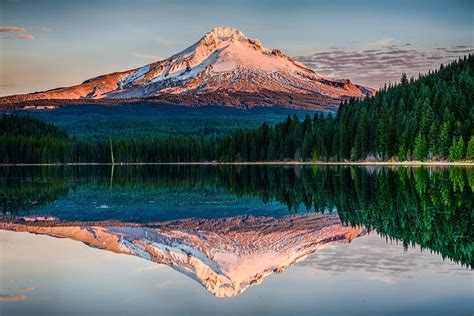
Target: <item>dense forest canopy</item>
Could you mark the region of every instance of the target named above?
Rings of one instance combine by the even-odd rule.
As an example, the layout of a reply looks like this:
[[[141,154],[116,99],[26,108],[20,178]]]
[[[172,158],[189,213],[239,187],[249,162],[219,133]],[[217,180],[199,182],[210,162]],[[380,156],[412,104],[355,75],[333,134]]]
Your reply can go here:
[[[76,104],[78,105],[62,104],[52,110],[26,110],[13,112],[27,115],[55,125],[67,131],[70,136],[88,140],[128,139],[143,139],[164,138],[172,136],[179,137],[202,136],[206,137],[213,136],[221,137],[240,129],[258,128],[264,121],[272,125],[285,120],[288,115],[297,114],[302,120],[308,113],[313,115],[315,111],[291,109],[279,106],[271,107],[260,107],[248,109],[235,108],[227,106],[195,106],[191,107],[185,106],[162,104],[157,104],[144,100],[140,102],[125,103],[103,106],[105,105]]]
[[[220,160],[244,161],[251,160],[319,160],[332,161],[355,160],[461,160],[474,160],[474,55],[469,56],[442,67],[438,70],[409,80],[403,75],[399,84],[385,87],[374,97],[368,97],[362,100],[352,99],[341,104],[335,118],[331,116],[316,115],[312,118],[308,115],[302,122],[296,117],[288,117],[286,121],[271,127],[265,124],[257,129],[239,132],[229,136],[220,142],[219,155]]]
[[[470,55],[416,79],[403,75],[399,84],[391,85],[380,90],[377,95],[360,100],[352,99],[341,104],[335,117],[331,115],[316,114],[312,117],[308,114],[303,121],[296,115],[274,125],[264,123],[258,128],[237,131],[224,136],[176,136],[134,139],[90,140],[72,138],[54,126],[26,116],[3,116],[0,121],[0,163],[33,163],[98,162],[107,163],[112,161],[112,151],[116,162],[179,162],[202,161],[273,161],[277,160],[334,161],[387,160],[448,160],[453,161],[474,160],[474,55]]]

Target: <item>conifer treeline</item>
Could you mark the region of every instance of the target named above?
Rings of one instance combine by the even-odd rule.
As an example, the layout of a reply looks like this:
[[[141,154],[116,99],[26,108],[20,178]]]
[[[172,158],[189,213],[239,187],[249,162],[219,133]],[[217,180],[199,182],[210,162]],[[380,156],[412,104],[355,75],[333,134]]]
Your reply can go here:
[[[400,83],[383,88],[376,96],[358,100],[353,99],[342,103],[335,118],[331,115],[315,114],[312,118],[308,115],[302,121],[295,115],[274,126],[265,123],[255,129],[237,131],[221,138],[189,137],[171,137],[141,140],[114,139],[111,144],[116,162],[144,162],[238,161],[311,160],[335,161],[358,160],[474,160],[474,55],[469,55],[434,72],[409,80],[403,75]],[[0,121],[0,163],[17,163],[112,162],[109,141],[90,141],[68,137],[66,133],[51,125],[29,117],[4,115]]]
[[[11,164],[19,163],[28,164],[55,163],[111,163],[110,141],[96,141],[72,138],[53,125],[27,116],[5,115],[0,118],[0,163]],[[112,146],[115,162],[134,162],[138,163],[161,162],[184,162],[206,160],[215,157],[215,139],[199,137],[194,138],[188,137],[169,137],[143,140],[117,139],[112,140]]]
[[[258,129],[236,133],[225,138],[220,144],[219,152],[221,160],[247,161],[292,159],[297,160],[330,160],[334,161],[375,159],[380,160],[465,160],[474,160],[474,55],[470,55],[434,72],[409,80],[403,75],[399,84],[382,88],[375,97],[358,100],[353,99],[341,104],[335,118],[331,116],[316,115],[311,119],[308,115],[302,122],[295,116],[272,128],[265,124]]]

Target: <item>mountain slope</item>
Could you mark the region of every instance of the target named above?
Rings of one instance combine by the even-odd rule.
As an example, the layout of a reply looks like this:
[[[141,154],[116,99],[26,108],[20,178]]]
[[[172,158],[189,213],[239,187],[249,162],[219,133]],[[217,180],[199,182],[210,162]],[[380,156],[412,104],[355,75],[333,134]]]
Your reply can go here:
[[[304,99],[303,103],[318,105],[336,105],[345,97],[361,97],[374,94],[375,90],[354,84],[347,80],[335,80],[322,76],[311,69],[287,56],[277,49],[270,50],[264,47],[259,40],[248,38],[237,29],[216,27],[197,42],[183,51],[168,58],[139,68],[99,76],[85,81],[79,85],[30,94],[7,97],[0,101],[7,102],[17,102],[48,99],[113,99],[158,97],[169,100],[170,96],[183,96],[172,98],[173,103],[194,104],[203,104],[253,105],[259,105],[259,97],[267,101],[261,105],[280,104],[290,106],[294,103],[298,105],[298,99]],[[195,96],[198,100],[188,97]]]

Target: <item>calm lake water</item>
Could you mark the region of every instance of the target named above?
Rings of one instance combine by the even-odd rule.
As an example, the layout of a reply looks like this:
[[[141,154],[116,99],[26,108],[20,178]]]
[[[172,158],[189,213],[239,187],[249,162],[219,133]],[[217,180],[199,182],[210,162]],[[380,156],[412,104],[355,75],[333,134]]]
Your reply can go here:
[[[192,315],[286,315],[313,314],[362,315],[373,314],[396,315],[470,315],[474,313],[473,235],[474,199],[474,168],[404,168],[364,167],[187,166],[81,167],[0,168],[0,315],[7,315]]]

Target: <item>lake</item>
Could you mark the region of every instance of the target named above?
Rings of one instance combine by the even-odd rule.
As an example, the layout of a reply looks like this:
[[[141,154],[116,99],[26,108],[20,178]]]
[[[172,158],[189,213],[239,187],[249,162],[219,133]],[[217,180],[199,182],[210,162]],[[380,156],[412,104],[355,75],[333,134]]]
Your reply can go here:
[[[399,315],[470,315],[474,313],[473,234],[474,200],[474,168],[463,167],[253,166],[120,166],[0,167],[0,315],[78,315],[91,314],[130,315],[288,315],[311,314],[363,315],[370,314]]]

